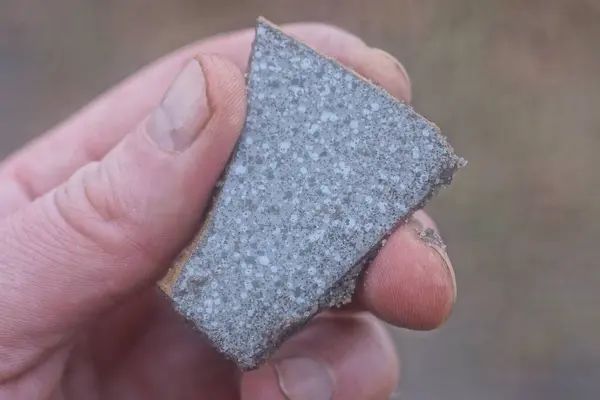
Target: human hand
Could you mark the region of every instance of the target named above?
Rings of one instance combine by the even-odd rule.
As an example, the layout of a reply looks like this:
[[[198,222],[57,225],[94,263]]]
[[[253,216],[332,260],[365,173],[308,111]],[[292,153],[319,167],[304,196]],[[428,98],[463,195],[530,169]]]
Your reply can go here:
[[[443,249],[422,241],[419,232],[436,226],[421,210],[389,238],[358,286],[354,301],[346,310],[323,313],[287,342],[269,362],[256,371],[241,374],[180,319],[156,284],[171,262],[196,232],[208,199],[242,129],[245,112],[244,78],[253,32],[249,30],[212,38],[179,50],[138,73],[0,165],[0,400],[63,399],[316,399],[387,399],[397,386],[400,369],[393,344],[378,319],[409,329],[433,329],[444,321],[452,308],[456,289],[451,265]],[[311,46],[349,66],[403,100],[410,102],[410,83],[402,66],[384,52],[367,47],[361,40],[334,27],[317,24],[295,24],[284,28]]]

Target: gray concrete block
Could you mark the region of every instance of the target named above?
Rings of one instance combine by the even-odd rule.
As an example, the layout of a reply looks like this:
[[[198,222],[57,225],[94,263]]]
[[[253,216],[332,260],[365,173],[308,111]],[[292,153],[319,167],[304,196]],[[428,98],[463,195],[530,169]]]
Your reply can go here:
[[[274,352],[286,337],[295,332],[321,310],[343,304],[351,298],[357,277],[365,263],[373,257],[391,231],[430,198],[440,186],[449,183],[456,169],[464,163],[454,152],[437,127],[376,86],[285,34],[264,20],[259,20],[247,78],[248,112],[245,127],[217,194],[202,234],[191,249],[172,290],[172,297],[178,311],[242,369],[253,369]]]

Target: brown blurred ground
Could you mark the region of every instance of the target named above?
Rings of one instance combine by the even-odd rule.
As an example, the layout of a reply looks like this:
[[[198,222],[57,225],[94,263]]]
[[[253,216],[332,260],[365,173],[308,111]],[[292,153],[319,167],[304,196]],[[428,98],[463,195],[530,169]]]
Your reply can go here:
[[[600,399],[600,244],[600,162],[595,155],[600,149],[600,0],[493,1],[459,0],[302,1],[124,0],[120,1],[66,0],[4,0],[0,5],[0,156],[45,130],[147,62],[183,44],[220,31],[250,26],[259,13],[277,22],[316,20],[334,23],[362,36],[370,44],[387,50],[402,59],[413,79],[416,108],[441,126],[449,134],[456,149],[471,162],[460,174],[453,186],[432,203],[428,210],[439,220],[457,270],[459,295],[455,313],[443,329],[433,333],[394,332],[404,361],[404,379],[400,399]]]

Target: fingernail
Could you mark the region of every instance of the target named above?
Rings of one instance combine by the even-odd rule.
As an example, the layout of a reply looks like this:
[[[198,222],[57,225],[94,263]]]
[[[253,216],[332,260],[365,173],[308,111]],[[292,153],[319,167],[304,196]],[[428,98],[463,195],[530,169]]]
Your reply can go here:
[[[147,123],[146,132],[149,139],[162,149],[169,152],[176,152],[185,150],[193,143],[210,116],[210,111],[206,91],[206,83],[202,67],[196,59],[188,63],[177,77],[167,92],[161,103],[151,115]]]
[[[420,239],[433,249],[440,256],[447,271],[452,281],[453,291],[453,301],[456,301],[457,293],[457,287],[455,274],[450,260],[446,250],[446,246],[443,240],[435,228],[431,226],[427,217],[420,211],[416,211],[411,217],[408,224],[415,228]]]
[[[334,384],[332,375],[328,368],[322,363],[308,358],[298,357],[284,358],[274,364],[279,385],[281,390],[288,400],[332,400],[334,393]]]
[[[411,86],[411,81],[407,71],[403,64],[397,59],[393,56],[387,52],[381,49],[377,48],[372,48],[372,50],[378,53],[387,58],[396,65],[398,69],[403,75],[405,80],[408,85],[408,88],[412,87]]]

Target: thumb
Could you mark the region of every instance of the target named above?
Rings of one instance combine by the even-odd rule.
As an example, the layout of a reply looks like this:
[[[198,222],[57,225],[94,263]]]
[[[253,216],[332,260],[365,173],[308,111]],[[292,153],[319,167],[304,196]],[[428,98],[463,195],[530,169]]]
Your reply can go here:
[[[107,308],[138,288],[156,281],[197,230],[203,211],[241,131],[245,115],[244,80],[240,69],[218,56],[201,56],[189,63],[175,80],[159,107],[100,162],[88,164],[73,175],[69,181],[14,214],[0,224],[0,308],[0,360],[6,361],[26,355],[28,347],[50,347],[56,345],[79,324]]]

